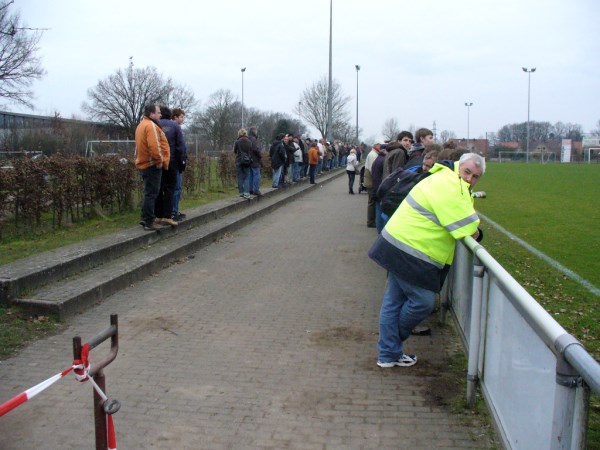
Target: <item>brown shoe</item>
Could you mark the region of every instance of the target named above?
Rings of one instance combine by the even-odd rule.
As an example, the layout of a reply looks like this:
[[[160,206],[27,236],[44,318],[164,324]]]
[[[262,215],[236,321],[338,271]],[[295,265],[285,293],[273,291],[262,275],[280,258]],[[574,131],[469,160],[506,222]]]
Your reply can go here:
[[[173,226],[177,226],[178,224],[179,223],[170,218],[162,218],[161,220],[161,224]]]
[[[143,227],[145,231],[157,231],[163,228],[164,227],[159,224],[156,220],[149,224],[144,224]]]

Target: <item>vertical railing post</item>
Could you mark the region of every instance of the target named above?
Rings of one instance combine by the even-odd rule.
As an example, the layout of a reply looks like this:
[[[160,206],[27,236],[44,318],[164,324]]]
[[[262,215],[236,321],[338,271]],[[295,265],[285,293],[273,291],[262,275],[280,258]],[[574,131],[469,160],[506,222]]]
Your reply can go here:
[[[115,359],[118,351],[118,315],[111,315],[110,320],[111,326],[92,338],[88,342],[90,351],[109,338],[111,339],[111,347],[109,355],[103,360],[93,365],[90,365],[89,377],[93,377],[93,380],[102,392],[106,393],[106,381],[103,369]],[[95,434],[96,450],[106,450],[108,447],[108,432],[106,414],[112,414],[118,410],[120,406],[119,402],[115,400],[106,402],[94,388],[93,390],[94,417],[95,427]],[[82,346],[81,337],[77,336],[73,338],[73,348],[74,360],[81,360]]]
[[[107,433],[107,423],[106,414],[103,407],[104,401],[94,388],[93,392],[94,408],[95,436],[96,450],[105,450],[108,448]],[[94,375],[94,380],[102,392],[106,392],[105,389],[106,380],[102,369]]]
[[[554,398],[554,410],[551,445],[551,450],[583,450],[585,446],[585,434],[587,418],[587,406],[589,402],[589,393],[581,377],[564,356],[564,350],[571,345],[581,345],[577,339],[571,335],[565,333],[556,340],[555,345],[558,351],[556,363],[556,388]]]
[[[473,265],[474,265],[473,276],[473,283],[471,301],[470,327],[468,355],[467,390],[467,401],[470,408],[475,407],[478,378],[479,354],[479,348],[481,340],[481,316],[483,293],[483,287],[484,267],[476,256],[474,256]]]

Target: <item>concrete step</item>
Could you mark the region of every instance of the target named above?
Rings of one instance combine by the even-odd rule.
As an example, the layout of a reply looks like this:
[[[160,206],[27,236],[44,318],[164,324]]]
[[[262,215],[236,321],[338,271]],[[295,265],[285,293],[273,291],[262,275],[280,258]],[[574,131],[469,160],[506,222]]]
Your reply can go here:
[[[339,170],[333,173],[320,177],[316,186],[300,182],[286,189],[266,189],[263,197],[246,200],[238,197],[189,212],[188,218],[175,228],[167,228],[154,232],[141,231],[137,228],[95,240],[94,245],[82,242],[78,252],[74,245],[60,253],[62,261],[49,264],[54,268],[47,268],[42,263],[53,258],[38,258],[37,272],[30,267],[27,276],[13,279],[14,286],[5,290],[19,294],[10,296],[10,303],[20,305],[37,314],[55,314],[62,320],[85,309],[135,282],[143,279],[220,238],[226,233],[235,231],[256,218],[268,213],[316,187],[345,173]],[[36,285],[28,285],[26,277],[35,277]],[[80,270],[73,270],[79,264]]]
[[[207,204],[188,212],[188,217],[174,230],[170,232],[163,230],[159,233],[146,232],[141,227],[137,226],[108,235],[96,237],[79,243],[72,244],[46,252],[28,257],[0,267],[0,304],[8,304],[14,299],[42,286],[85,271],[163,239],[168,239],[177,233],[213,220],[229,213],[246,207],[257,199],[247,200],[235,197]],[[280,194],[278,189],[269,189],[265,197]]]

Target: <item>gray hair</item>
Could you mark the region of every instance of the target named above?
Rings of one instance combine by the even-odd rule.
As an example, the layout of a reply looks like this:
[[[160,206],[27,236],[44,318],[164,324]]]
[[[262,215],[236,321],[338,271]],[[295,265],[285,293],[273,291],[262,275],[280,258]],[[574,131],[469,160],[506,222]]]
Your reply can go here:
[[[468,161],[473,161],[476,166],[482,169],[482,175],[484,174],[486,169],[486,165],[485,158],[480,155],[476,153],[465,153],[460,157],[459,162],[459,166],[462,166],[462,164]]]

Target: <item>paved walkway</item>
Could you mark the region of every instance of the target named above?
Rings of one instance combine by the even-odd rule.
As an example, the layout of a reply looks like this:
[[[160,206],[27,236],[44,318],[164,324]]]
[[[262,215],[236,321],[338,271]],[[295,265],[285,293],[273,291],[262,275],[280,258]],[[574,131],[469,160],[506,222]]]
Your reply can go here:
[[[33,344],[16,357],[0,363],[0,401],[4,401],[69,366],[72,358],[72,336],[81,335],[84,341],[109,325],[109,314],[119,314],[120,350],[117,359],[106,370],[108,396],[122,401],[122,408],[115,416],[119,449],[167,448],[172,449],[284,449],[413,448],[486,448],[490,446],[480,431],[436,404],[432,394],[446,366],[449,352],[457,347],[457,340],[448,329],[434,328],[433,337],[411,337],[406,350],[419,354],[419,363],[411,368],[380,369],[375,365],[378,314],[386,273],[365,256],[374,239],[376,230],[366,228],[366,194],[349,196],[344,176],[306,195],[148,279],[110,297],[96,307],[72,319],[65,332]],[[0,449],[78,449],[94,447],[91,386],[78,384],[70,375],[45,392],[0,419]],[[106,352],[101,346],[92,352],[92,362]]]

